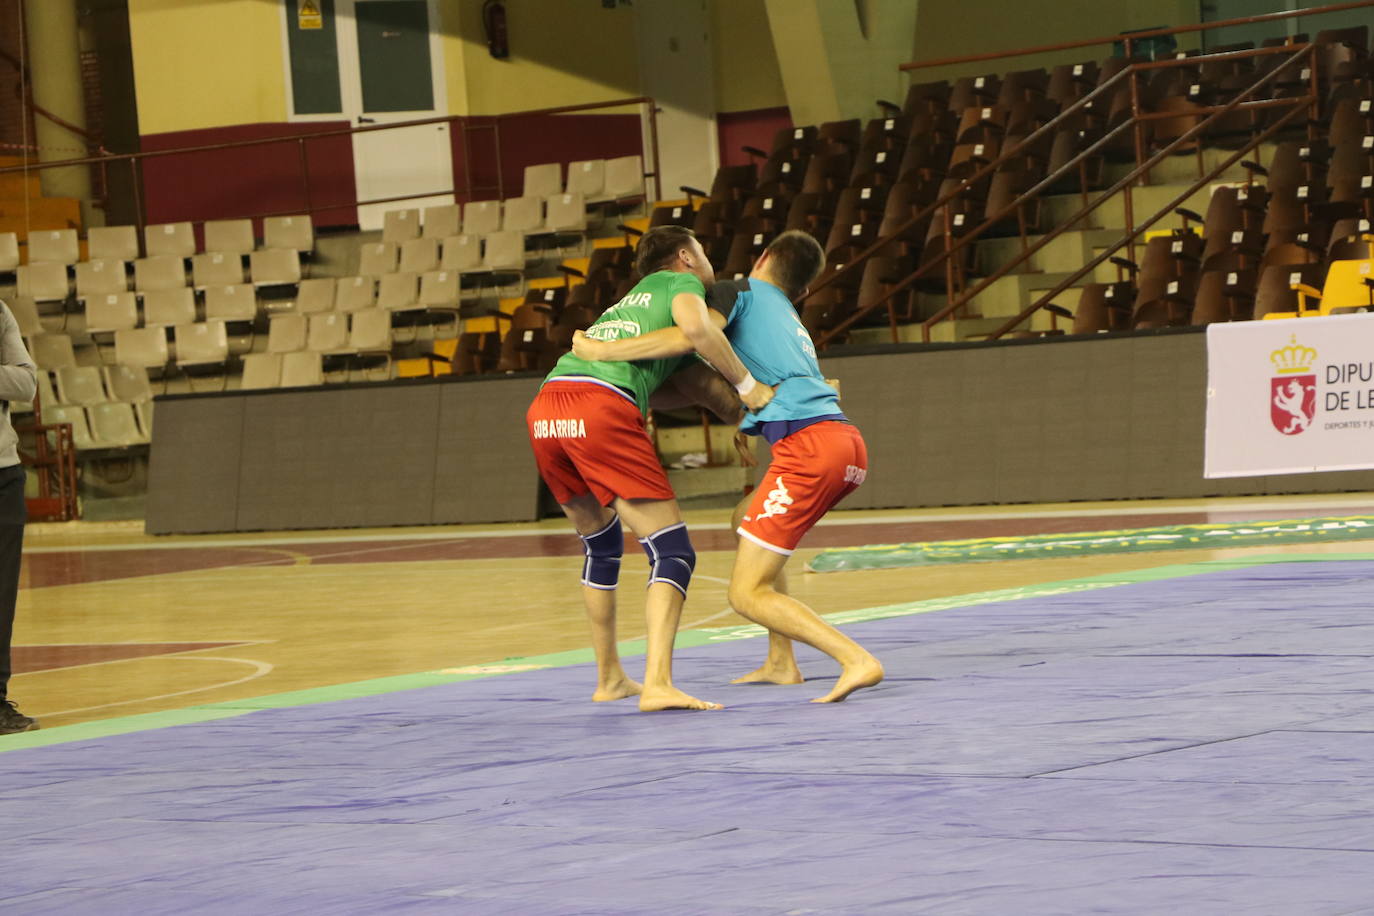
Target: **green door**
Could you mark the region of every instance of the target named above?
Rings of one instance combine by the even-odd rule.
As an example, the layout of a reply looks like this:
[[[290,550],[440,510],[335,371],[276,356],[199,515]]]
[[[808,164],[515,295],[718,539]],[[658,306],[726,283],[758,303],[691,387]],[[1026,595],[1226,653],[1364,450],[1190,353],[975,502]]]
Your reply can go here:
[[[432,111],[434,107],[427,0],[358,0],[355,7],[363,112]]]

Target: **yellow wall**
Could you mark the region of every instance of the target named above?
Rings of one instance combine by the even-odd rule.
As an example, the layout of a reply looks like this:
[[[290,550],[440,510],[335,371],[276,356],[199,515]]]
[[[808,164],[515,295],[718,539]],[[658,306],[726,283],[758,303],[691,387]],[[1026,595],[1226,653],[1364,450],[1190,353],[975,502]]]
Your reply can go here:
[[[1102,37],[1133,29],[1194,24],[1199,20],[1197,0],[1022,0],[1018,4],[1003,0],[919,0],[915,60],[928,60]],[[917,82],[1051,66],[1105,58],[1111,55],[1110,44],[1059,52],[912,71],[911,80]],[[1176,37],[1181,49],[1198,47],[1197,32]]]
[[[259,0],[128,0],[140,133],[149,134],[262,122],[284,122],[287,118],[281,4]]]
[[[466,83],[466,57],[469,52],[485,51],[484,47],[472,48],[461,36],[463,4],[454,0],[441,0],[439,12],[442,30],[441,47],[445,69],[446,97],[450,114],[467,115],[469,111]]]
[[[718,112],[736,112],[785,106],[787,101],[777,55],[774,49],[765,0],[712,0],[710,11],[712,28],[716,106]]]
[[[457,95],[466,95],[467,114],[482,115],[588,103],[638,96],[639,82],[633,7],[602,8],[600,0],[508,0],[506,6],[511,57],[499,61],[488,54],[481,22],[481,3],[470,0],[444,0],[444,21],[450,32],[456,20],[457,40],[462,43],[462,78],[450,68],[450,106],[455,106]]]

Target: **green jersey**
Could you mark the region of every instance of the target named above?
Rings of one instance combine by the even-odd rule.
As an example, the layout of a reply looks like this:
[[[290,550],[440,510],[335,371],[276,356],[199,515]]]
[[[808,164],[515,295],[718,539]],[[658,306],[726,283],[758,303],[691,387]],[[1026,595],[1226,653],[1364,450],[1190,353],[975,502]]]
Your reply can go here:
[[[644,278],[614,306],[606,310],[586,332],[587,336],[601,341],[635,337],[673,325],[671,303],[677,294],[688,293],[705,298],[703,282],[695,274],[660,270]],[[629,362],[613,361],[600,362],[583,360],[570,352],[561,357],[546,379],[571,376],[590,377],[619,387],[633,393],[637,406],[647,416],[649,396],[683,363],[684,357]]]

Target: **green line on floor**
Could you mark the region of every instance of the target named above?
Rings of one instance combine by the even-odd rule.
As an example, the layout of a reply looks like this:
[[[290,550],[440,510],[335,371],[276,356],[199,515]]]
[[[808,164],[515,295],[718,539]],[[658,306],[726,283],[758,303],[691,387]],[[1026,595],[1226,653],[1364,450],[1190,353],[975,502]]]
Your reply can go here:
[[[1213,549],[1301,544],[1374,539],[1374,515],[1239,523],[1193,524],[1111,531],[969,539],[840,548],[823,551],[807,564],[811,571],[826,572],[892,568],[996,560],[1050,558],[1188,549]]]
[[[594,663],[592,649],[581,649],[342,684],[83,723],[0,737],[0,752],[91,740],[148,730],[234,718],[257,711],[339,701],[535,670]],[[840,625],[1010,601],[1046,597],[1277,563],[1304,562],[1374,561],[1374,553],[1344,553],[1340,554],[1273,555],[1179,564],[1115,573],[840,612],[824,615],[833,624]],[[675,644],[680,649],[764,636],[767,632],[755,624],[680,631]],[[639,640],[620,643],[620,652],[625,658],[645,653],[645,642]]]

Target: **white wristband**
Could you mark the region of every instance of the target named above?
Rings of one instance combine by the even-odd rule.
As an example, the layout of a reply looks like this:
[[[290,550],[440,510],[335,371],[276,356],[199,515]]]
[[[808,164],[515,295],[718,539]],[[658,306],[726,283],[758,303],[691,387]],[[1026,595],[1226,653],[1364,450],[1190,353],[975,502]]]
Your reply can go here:
[[[745,379],[741,382],[735,385],[736,390],[740,397],[744,397],[748,395],[751,390],[757,385],[756,380],[751,374],[747,373]]]

